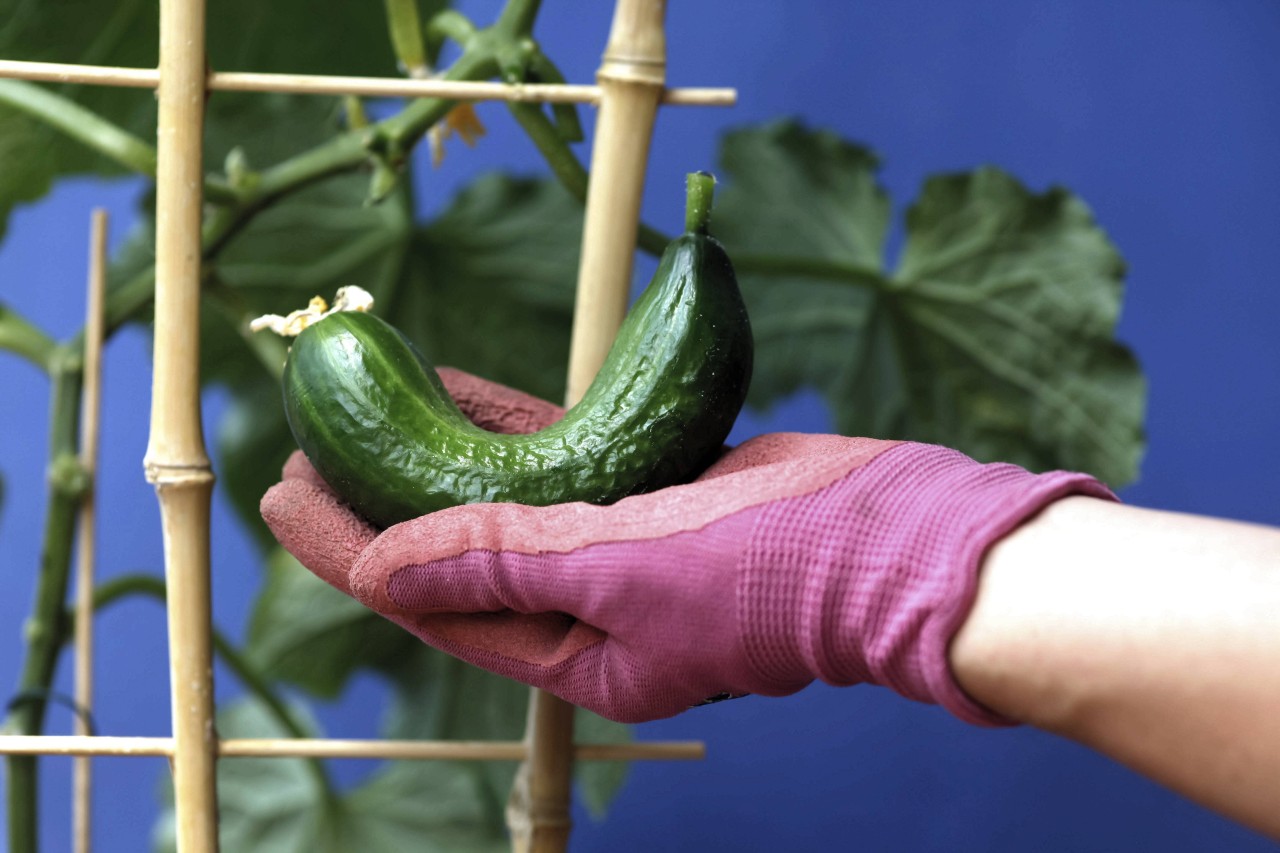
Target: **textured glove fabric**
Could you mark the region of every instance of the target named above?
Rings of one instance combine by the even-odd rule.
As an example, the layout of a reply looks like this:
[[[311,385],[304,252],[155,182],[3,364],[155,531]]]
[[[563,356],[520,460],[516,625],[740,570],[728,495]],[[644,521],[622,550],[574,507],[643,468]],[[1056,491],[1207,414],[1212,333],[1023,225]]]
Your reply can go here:
[[[552,507],[488,504],[454,507],[377,532],[347,509],[297,455],[262,503],[263,514],[282,544],[318,575],[447,653],[543,689],[611,719],[634,722],[670,716],[719,694],[788,695],[816,679],[839,685],[867,682],[885,685],[912,699],[941,704],[962,719],[983,725],[1006,722],[969,699],[951,676],[946,649],[971,607],[982,558],[992,544],[1043,507],[1066,494],[1112,495],[1092,477],[1064,472],[1036,475],[1011,465],[982,465],[955,451],[928,445],[815,435],[770,434],[732,450],[696,482],[604,506],[575,503]],[[462,375],[445,378],[464,410],[479,421],[537,429],[559,416],[559,409]]]
[[[958,686],[948,664],[948,646],[972,607],[983,557],[990,546],[1049,503],[1071,493],[1113,498],[1108,490],[1089,476],[1061,471],[1037,476],[1013,465],[980,465],[958,452],[930,445],[902,444],[820,491],[767,504],[757,520],[738,569],[738,597],[744,647],[754,672],[776,685],[805,674],[839,686],[865,682],[886,686],[911,699],[941,704],[962,720],[979,724],[1008,723],[971,700]]]

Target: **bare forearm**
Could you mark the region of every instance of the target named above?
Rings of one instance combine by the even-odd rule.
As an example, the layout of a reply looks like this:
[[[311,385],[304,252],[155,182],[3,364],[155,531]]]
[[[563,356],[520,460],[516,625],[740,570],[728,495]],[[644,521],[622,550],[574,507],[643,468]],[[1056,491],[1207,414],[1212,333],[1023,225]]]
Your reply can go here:
[[[1273,836],[1280,837],[1280,529],[1114,505],[1089,498],[1069,498],[1055,504],[994,547],[986,559],[975,608],[953,644],[950,656],[957,679],[975,699],[1002,713],[1085,744],[1206,805]]]

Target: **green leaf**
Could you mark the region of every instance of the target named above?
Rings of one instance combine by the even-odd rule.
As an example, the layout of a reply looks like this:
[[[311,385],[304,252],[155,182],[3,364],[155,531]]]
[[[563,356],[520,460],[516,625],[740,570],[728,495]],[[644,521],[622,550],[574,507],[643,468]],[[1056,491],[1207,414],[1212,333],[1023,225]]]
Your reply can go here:
[[[389,671],[395,685],[395,698],[387,727],[388,737],[466,740],[519,740],[524,736],[530,691],[527,686],[488,672],[420,644],[414,652],[397,657],[398,666]],[[472,762],[457,764],[457,772],[471,778],[475,794],[494,828],[503,826],[503,811],[516,774],[515,762]],[[592,814],[600,818],[625,781],[627,766],[625,762],[581,762],[575,765],[575,778],[582,800]],[[575,720],[575,737],[579,742],[622,743],[632,740],[632,729],[578,708]]]
[[[895,283],[901,334],[899,349],[919,437],[929,442],[956,436],[957,444],[984,458],[1005,458],[1037,470],[1056,467],[1090,471],[1118,486],[1135,479],[1141,450],[1145,384],[1132,353],[1112,339],[1122,297],[1123,261],[1082,201],[1060,187],[1035,195],[1004,172],[989,168],[966,174],[932,178],[907,216],[908,237]]]
[[[285,419],[278,382],[268,377],[255,376],[250,372],[243,383],[237,387],[217,424],[215,439],[218,486],[265,553],[276,547],[276,541],[256,509],[268,489],[279,481],[284,463],[297,448]]]
[[[863,372],[864,361],[856,355],[862,331],[868,326],[875,302],[875,285],[884,281],[881,272],[891,204],[874,177],[879,161],[873,153],[827,132],[814,132],[793,122],[780,122],[727,134],[723,141],[720,160],[728,180],[713,215],[712,228],[731,252],[749,306],[757,355],[749,402],[761,409],[803,387],[815,384],[833,397],[851,395],[850,406],[867,413],[887,411],[881,400],[894,390]],[[896,425],[883,422],[864,432],[875,435],[889,434]]]
[[[0,15],[0,54],[7,59],[155,68],[157,64],[158,21],[155,3],[137,0],[106,4],[83,0],[53,0],[49,2],[10,0],[11,13]],[[113,162],[65,136],[42,125],[33,133],[31,120],[17,118],[6,107],[0,115],[0,148],[7,164],[21,164],[21,168],[5,168],[5,173],[24,172],[28,187],[43,186],[39,195],[11,195],[12,187],[0,185],[0,213],[14,204],[40,197],[56,176],[86,172],[110,175],[122,172]],[[154,139],[156,110],[154,94],[145,90],[95,86],[49,87],[145,139]]]
[[[386,728],[388,737],[411,739],[495,740],[519,740],[523,735],[529,696],[529,687],[485,671],[435,650],[415,640],[416,648],[398,658],[396,667],[388,670],[396,689]],[[505,805],[517,768],[516,762],[456,762],[455,771],[469,780],[472,796],[479,805],[487,823],[496,828],[503,826]],[[413,768],[401,771],[412,774]]]
[[[263,585],[255,601],[245,651],[250,661],[268,678],[286,681],[320,697],[330,698],[339,695],[352,674],[361,667],[386,668],[421,644],[408,633],[327,584],[301,566],[287,552],[277,547],[268,558]]]
[[[342,842],[331,848],[336,851],[422,851],[434,853],[505,853],[510,846],[502,823],[491,820],[476,797],[467,767],[451,762],[392,762],[346,799]]]
[[[1088,471],[1117,486],[1134,479],[1143,447],[1144,380],[1131,353],[1113,338],[1122,292],[1123,262],[1082,201],[1061,188],[1038,195],[996,169],[932,178],[907,216],[906,242],[899,270],[887,275],[883,258],[890,202],[876,180],[877,158],[856,144],[788,122],[729,134],[722,156],[729,182],[717,211],[714,227],[735,259],[758,341],[751,404],[765,406],[805,385],[820,388],[832,408],[838,429],[848,434],[919,440],[953,446],[981,460],[1006,460],[1037,470],[1061,467]]]
[[[51,140],[52,132],[27,116],[0,104],[0,164],[6,164],[0,170],[0,240],[4,237],[10,212],[19,204],[41,198],[50,190],[56,165],[52,156]],[[13,164],[23,164],[16,169]]]
[[[447,211],[417,233],[401,280],[380,311],[406,333],[434,363],[454,366],[553,401],[563,397],[582,222],[582,207],[555,182],[490,175],[477,180],[456,197]]]
[[[395,853],[408,850],[472,853],[489,853],[507,849],[502,833],[483,820],[466,776],[443,762],[397,762],[388,764],[367,782],[343,796],[327,796],[306,760],[295,758],[231,758],[218,762],[219,829],[221,850],[261,853]],[[261,705],[251,700],[239,700],[218,713],[218,730],[224,738],[271,738],[288,737]],[[172,789],[167,780],[162,789],[164,808],[154,834],[156,851],[176,851]]]
[[[878,272],[882,268],[884,247],[890,219],[890,202],[874,176],[879,160],[869,149],[847,142],[831,132],[810,130],[795,122],[781,121],[727,134],[722,141],[720,160],[723,171],[733,179],[721,193],[711,226],[722,239],[735,241],[744,256],[764,255],[807,258]],[[731,236],[747,227],[754,242],[748,243]]]
[[[283,314],[303,306],[315,294],[330,300],[339,286],[356,283],[380,297],[397,289],[415,230],[408,196],[398,192],[380,204],[365,205],[366,182],[358,174],[331,179],[292,195],[254,218],[250,226],[237,236],[218,257],[213,270],[222,296],[242,319],[270,312]],[[216,345],[231,351],[244,352],[241,327],[229,322],[225,329],[214,331]],[[229,352],[208,353],[225,357]]]
[[[325,797],[304,758],[224,758],[218,762],[219,826],[221,849],[262,851],[266,853],[333,850],[327,846]],[[261,704],[251,699],[242,699],[219,711],[217,721],[220,736],[230,738],[281,738],[289,736]],[[165,853],[177,850],[172,783],[167,775],[161,786],[162,811],[154,832],[154,848]],[[314,721],[299,708],[294,707],[294,716],[307,721],[310,737],[319,734]]]

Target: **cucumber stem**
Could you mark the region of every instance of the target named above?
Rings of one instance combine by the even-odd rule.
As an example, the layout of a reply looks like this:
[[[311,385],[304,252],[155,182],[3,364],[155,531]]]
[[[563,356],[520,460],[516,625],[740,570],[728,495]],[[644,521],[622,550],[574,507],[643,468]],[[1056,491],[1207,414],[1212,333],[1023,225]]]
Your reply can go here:
[[[707,233],[714,193],[715,177],[709,173],[701,171],[687,174],[687,191],[685,231],[696,233]]]

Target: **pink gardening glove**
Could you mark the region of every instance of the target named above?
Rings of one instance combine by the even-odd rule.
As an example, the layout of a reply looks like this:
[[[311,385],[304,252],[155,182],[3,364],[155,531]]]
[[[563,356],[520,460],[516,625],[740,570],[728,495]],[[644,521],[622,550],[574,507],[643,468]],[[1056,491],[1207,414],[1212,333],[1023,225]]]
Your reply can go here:
[[[628,498],[609,506],[480,504],[451,508],[377,531],[337,500],[299,453],[286,466],[284,480],[263,497],[262,514],[281,543],[315,574],[445,652],[502,675],[536,686],[614,720],[634,722],[666,717],[712,698],[742,694],[787,695],[818,679],[838,686],[866,682],[887,686],[912,699],[941,704],[963,720],[987,725],[1008,722],[967,698],[949,671],[947,649],[974,599],[979,565],[988,547],[1050,502],[1072,493],[1112,498],[1106,487],[1086,475],[1062,472],[1034,475],[1013,465],[982,465],[955,451],[935,446],[823,435],[769,434],[732,449],[694,483]],[[454,370],[441,376],[465,413],[485,428],[507,432],[531,432],[561,417],[558,407]]]

